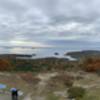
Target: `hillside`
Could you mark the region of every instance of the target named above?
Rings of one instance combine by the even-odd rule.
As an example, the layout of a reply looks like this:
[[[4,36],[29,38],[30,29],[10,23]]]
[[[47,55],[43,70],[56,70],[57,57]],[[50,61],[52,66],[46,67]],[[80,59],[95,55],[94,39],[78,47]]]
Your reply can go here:
[[[83,56],[87,58],[83,59],[82,59],[75,61],[71,61],[65,58],[55,58],[55,57],[36,59],[21,59],[17,58],[16,60],[16,56],[15,54],[13,59],[12,55],[8,55],[0,58],[0,83],[5,85],[8,87],[1,92],[2,90],[0,89],[0,100],[3,98],[5,100],[7,99],[5,98],[10,98],[10,91],[9,90],[13,87],[15,87],[19,89],[24,93],[22,94],[24,95],[20,96],[20,100],[69,100],[69,95],[68,90],[71,89],[75,89],[75,96],[76,96],[81,93],[82,96],[84,96],[80,99],[78,100],[91,100],[91,98],[93,98],[92,100],[100,100],[100,61],[99,52],[95,51],[88,51],[88,53],[85,51],[83,52],[85,52]],[[84,93],[81,91],[85,91],[86,94],[83,95],[82,93]],[[5,94],[6,92],[9,93],[9,94]],[[91,53],[94,52],[94,54]],[[87,57],[88,54],[88,58]],[[92,58],[91,56],[92,54]]]
[[[0,54],[0,58],[2,59],[3,58],[8,58],[12,59],[21,58],[19,57],[24,58],[31,58],[32,56],[33,55],[23,54]]]
[[[94,50],[84,50],[86,51],[82,51],[70,52],[66,53],[66,55],[68,55],[74,58],[80,59],[86,57],[99,56],[100,56],[100,51]]]

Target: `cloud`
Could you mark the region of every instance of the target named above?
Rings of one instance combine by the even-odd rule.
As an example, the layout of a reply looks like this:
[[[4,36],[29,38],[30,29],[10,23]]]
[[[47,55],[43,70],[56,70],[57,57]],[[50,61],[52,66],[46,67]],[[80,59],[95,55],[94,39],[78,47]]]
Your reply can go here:
[[[31,44],[35,46],[48,46],[48,44],[51,45],[47,42],[54,40],[69,40],[74,41],[78,40],[82,41],[99,42],[100,40],[100,14],[100,1],[98,0],[72,0],[0,0],[0,45],[8,45],[9,43],[9,46],[19,45],[19,47],[21,42],[21,45],[30,46]],[[13,44],[12,42],[13,40]]]

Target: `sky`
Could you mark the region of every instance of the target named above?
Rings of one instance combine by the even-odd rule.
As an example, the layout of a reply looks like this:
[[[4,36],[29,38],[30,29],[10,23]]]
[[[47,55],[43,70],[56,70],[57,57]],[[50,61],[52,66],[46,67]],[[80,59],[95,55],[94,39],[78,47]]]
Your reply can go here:
[[[74,46],[74,43],[79,44],[85,45],[88,43],[91,45],[99,44],[100,40],[100,1],[98,0],[0,0],[0,45],[1,49],[7,47],[7,48],[12,47],[13,49],[16,47],[28,48],[33,47],[53,47],[65,45],[65,43],[72,43],[72,46]]]

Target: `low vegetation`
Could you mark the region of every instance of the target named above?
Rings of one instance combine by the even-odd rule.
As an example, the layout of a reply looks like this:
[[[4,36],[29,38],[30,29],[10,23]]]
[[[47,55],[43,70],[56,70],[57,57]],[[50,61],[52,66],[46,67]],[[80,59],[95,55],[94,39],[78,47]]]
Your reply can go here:
[[[70,70],[74,68],[76,66],[76,62],[69,62],[68,59],[64,59],[52,58],[45,58],[43,59],[32,59],[34,60],[26,59],[0,59],[0,71],[18,71],[27,72],[29,71],[37,73],[37,72],[50,71],[59,70],[63,70],[70,69]]]
[[[70,87],[68,91],[69,97],[70,98],[75,98],[77,100],[81,100],[81,98],[83,98],[85,94],[85,92],[86,92],[84,88],[80,87],[71,87],[71,89]]]
[[[88,58],[83,61],[82,67],[85,71],[90,72],[99,72],[100,70],[100,58],[96,57],[90,57],[92,58]]]

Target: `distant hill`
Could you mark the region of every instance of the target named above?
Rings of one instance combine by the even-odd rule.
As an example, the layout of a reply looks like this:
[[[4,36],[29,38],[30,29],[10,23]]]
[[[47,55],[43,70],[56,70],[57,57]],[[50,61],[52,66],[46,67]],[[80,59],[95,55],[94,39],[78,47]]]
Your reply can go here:
[[[33,55],[21,54],[0,54],[0,58],[8,58],[12,59],[21,58],[31,58],[32,56]]]
[[[71,57],[79,59],[85,57],[90,57],[95,56],[99,57],[100,55],[100,51],[94,50],[87,50],[83,51],[71,52],[70,52],[65,55],[71,56]]]

